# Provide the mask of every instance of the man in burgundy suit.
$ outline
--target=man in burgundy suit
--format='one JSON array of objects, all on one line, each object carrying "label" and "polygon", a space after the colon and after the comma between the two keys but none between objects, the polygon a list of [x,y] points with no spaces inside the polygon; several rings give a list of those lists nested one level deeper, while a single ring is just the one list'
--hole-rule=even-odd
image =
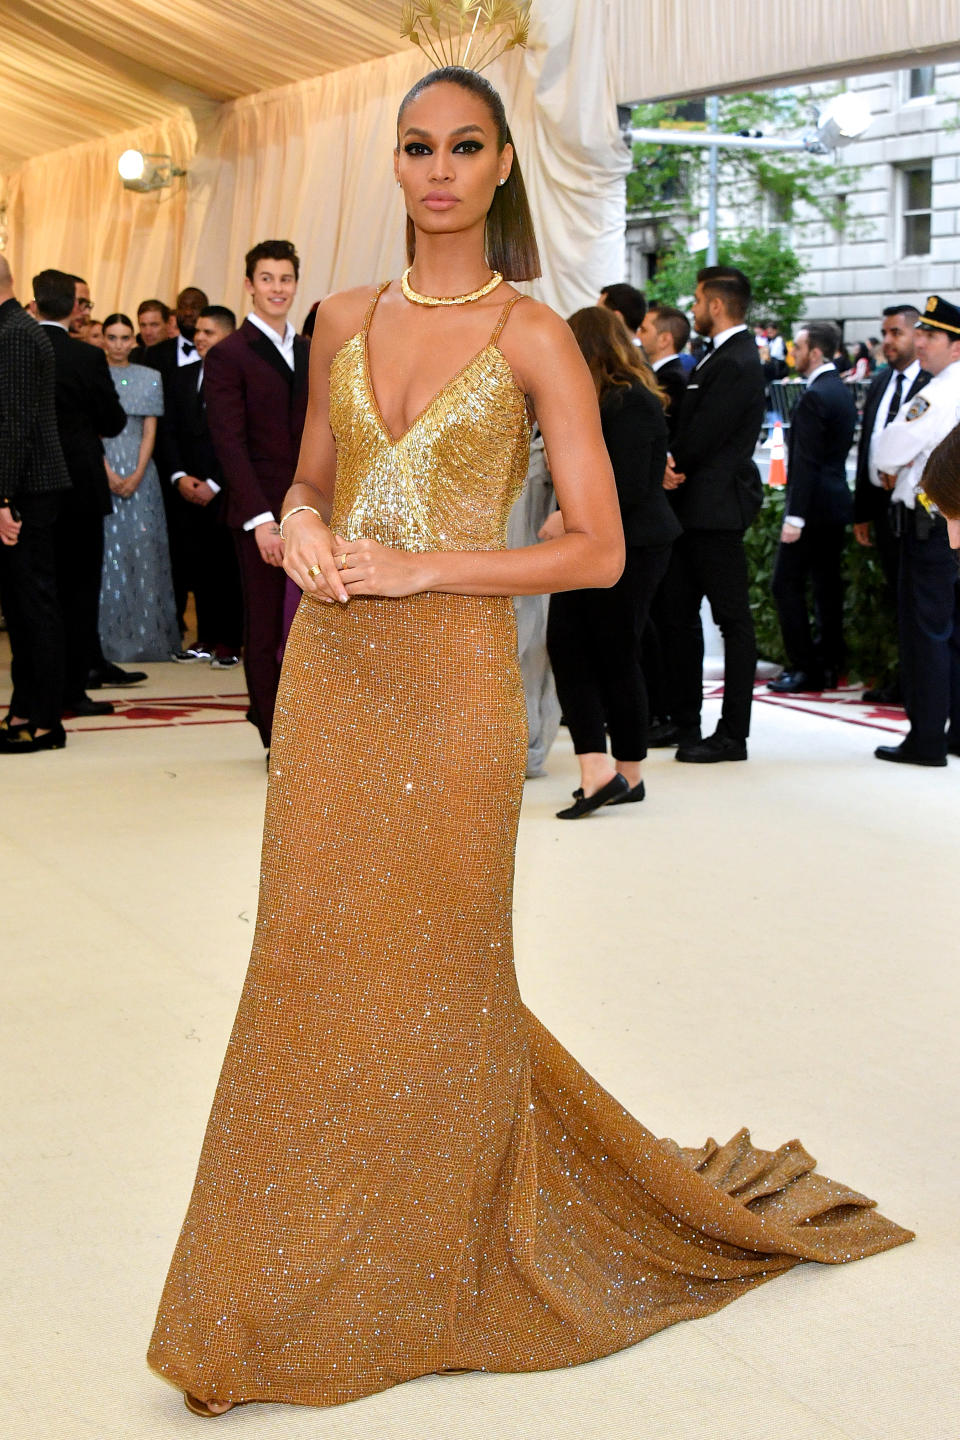
[{"label": "man in burgundy suit", "polygon": [[210,433],[223,470],[226,495],[225,518],[234,535],[240,567],[244,602],[244,665],[250,701],[249,717],[269,750],[283,641],[283,614],[286,577],[282,567],[283,547],[278,524],[281,503],[297,464],[307,402],[308,345],[286,319],[297,290],[299,259],[291,241],[269,240],[256,245],[246,256],[246,287],[253,307],[241,327],[210,350],[206,357],[204,385]]}]

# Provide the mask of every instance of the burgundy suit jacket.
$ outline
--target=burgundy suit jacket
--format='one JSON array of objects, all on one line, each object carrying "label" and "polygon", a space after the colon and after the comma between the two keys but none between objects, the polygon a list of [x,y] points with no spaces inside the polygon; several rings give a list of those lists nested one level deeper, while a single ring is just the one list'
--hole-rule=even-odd
[{"label": "burgundy suit jacket", "polygon": [[238,330],[214,346],[205,358],[203,387],[210,433],[223,471],[226,492],[225,521],[235,529],[267,510],[278,516],[282,500],[291,482],[297,465],[307,403],[308,343],[297,335],[294,342],[294,370],[289,367],[275,344],[254,325],[245,320]]}]

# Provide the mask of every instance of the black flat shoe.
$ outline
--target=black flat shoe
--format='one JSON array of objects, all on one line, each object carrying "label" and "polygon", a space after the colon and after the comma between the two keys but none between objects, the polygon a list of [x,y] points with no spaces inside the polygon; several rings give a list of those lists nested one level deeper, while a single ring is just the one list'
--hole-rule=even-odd
[{"label": "black flat shoe", "polygon": [[642,779],[637,785],[629,789],[627,793],[617,796],[607,803],[612,805],[616,805],[641,802],[645,797],[645,784]]},{"label": "black flat shoe", "polygon": [[62,725],[58,725],[42,735],[34,735],[28,727],[16,727],[12,729],[0,730],[0,754],[13,754],[36,753],[40,751],[64,749],[66,742],[66,734]]},{"label": "black flat shoe", "polygon": [[677,745],[680,741],[680,732],[678,727],[669,722],[661,722],[649,728],[646,737],[648,748],[665,748]]},{"label": "black flat shoe", "polygon": [[87,680],[87,686],[90,690],[105,687],[125,687],[141,683],[149,678],[146,671],[127,671],[116,665],[109,663],[103,667],[91,670]]},{"label": "black flat shoe", "polygon": [[64,713],[80,717],[104,716],[115,713],[115,708],[112,702],[104,701],[95,701],[85,694],[64,702]]},{"label": "black flat shoe", "polygon": [[904,742],[898,746],[890,746],[884,745],[876,747],[874,753],[876,758],[889,762],[935,768],[942,768],[947,766],[947,756],[932,758],[922,756]]},{"label": "black flat shoe", "polygon": [[725,761],[745,761],[748,757],[746,742],[715,733],[711,736],[692,745],[679,747],[675,757],[677,761],[688,763],[715,763]]},{"label": "black flat shoe", "polygon": [[776,694],[818,693],[827,688],[824,677],[814,676],[802,671],[785,672],[778,679],[767,682],[767,689]]},{"label": "black flat shoe", "polygon": [[618,796],[627,794],[630,788],[628,782],[624,776],[617,774],[609,782],[590,796],[585,796],[582,788],[573,791],[574,805],[556,813],[556,818],[573,820],[588,814],[612,801]]}]

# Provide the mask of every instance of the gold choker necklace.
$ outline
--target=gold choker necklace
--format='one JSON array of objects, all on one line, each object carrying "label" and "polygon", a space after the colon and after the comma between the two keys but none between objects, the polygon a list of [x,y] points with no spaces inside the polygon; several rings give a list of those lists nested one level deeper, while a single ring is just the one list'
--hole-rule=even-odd
[{"label": "gold choker necklace", "polygon": [[409,282],[410,266],[402,273],[400,282],[403,295],[410,302],[428,307],[462,305],[481,299],[494,290],[504,280],[501,272],[495,270],[487,282],[479,288],[467,294],[449,297],[437,297],[422,294],[413,289]]}]

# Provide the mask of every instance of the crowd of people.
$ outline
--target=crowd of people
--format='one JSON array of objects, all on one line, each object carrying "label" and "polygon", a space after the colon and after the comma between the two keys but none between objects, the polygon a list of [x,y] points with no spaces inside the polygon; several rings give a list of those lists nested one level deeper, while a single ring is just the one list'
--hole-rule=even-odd
[{"label": "crowd of people", "polygon": [[[860,422],[848,379],[865,377],[848,361],[838,326],[810,321],[788,341],[773,323],[748,328],[751,282],[735,267],[712,266],[700,271],[691,313],[647,301],[633,285],[613,284],[569,322],[595,383],[604,433],[617,484],[627,548],[625,574],[610,591],[571,591],[552,598],[545,642],[579,763],[582,783],[563,819],[645,797],[641,764],[650,745],[673,746],[681,763],[746,760],[757,656],[744,535],[762,505],[763,489],[754,454],[767,411],[766,386],[792,369],[806,384],[790,428],[785,516],[771,584],[790,665],[768,688],[781,695],[817,691],[837,685],[845,664],[843,559],[850,526],[859,545],[874,546],[887,578],[891,623],[899,624],[900,670],[866,693],[869,700],[906,704],[912,728],[904,743],[875,750],[885,760],[939,766],[960,749],[960,632],[955,566],[943,517],[917,503],[926,459],[960,417],[960,309],[934,296],[921,314],[910,300],[891,303],[881,317],[883,366],[873,371]],[[317,305],[297,335],[289,319],[299,280],[299,257],[289,241],[265,241],[246,255],[245,284],[251,310],[243,322],[194,285],[181,290],[173,310],[157,297],[143,300],[134,320],[119,311],[98,320],[84,279],[52,268],[34,276],[32,301],[22,310],[0,256],[0,593],[13,651],[13,696],[0,730],[0,751],[14,754],[64,747],[63,715],[106,715],[114,706],[90,691],[141,683],[147,674],[122,666],[166,659],[245,670],[252,720],[268,753],[285,636],[301,593],[284,572],[279,508],[296,466],[307,403],[307,356]],[[701,734],[704,597],[724,638],[725,668],[721,716],[714,734]],[[847,482],[847,460],[860,423],[855,490]],[[558,511],[539,530],[544,541],[563,531]],[[189,595],[195,601],[196,637],[185,640]]]}]

